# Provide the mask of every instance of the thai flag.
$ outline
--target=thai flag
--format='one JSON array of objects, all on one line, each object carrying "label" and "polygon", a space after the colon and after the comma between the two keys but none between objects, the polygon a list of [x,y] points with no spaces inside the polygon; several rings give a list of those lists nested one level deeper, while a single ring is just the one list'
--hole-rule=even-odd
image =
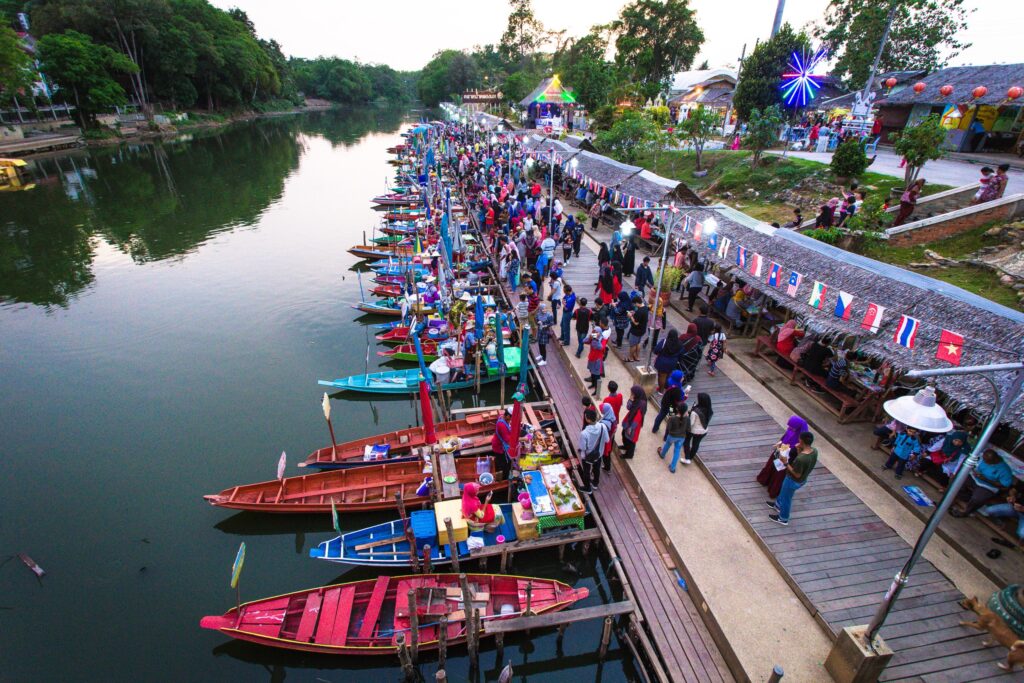
[{"label": "thai flag", "polygon": [[751,260],[750,271],[751,274],[756,277],[760,277],[762,272],[763,262],[763,257],[755,252]]},{"label": "thai flag", "polygon": [[792,271],[788,281],[787,294],[792,297],[796,297],[797,292],[802,281],[802,274],[795,271]]},{"label": "thai flag", "polygon": [[840,291],[834,312],[835,316],[844,320],[849,320],[851,315],[854,296],[844,291]]},{"label": "thai flag", "polygon": [[736,265],[744,269],[746,268],[747,260],[746,256],[747,252],[745,248],[741,246],[737,248]]},{"label": "thai flag", "polygon": [[920,324],[918,320],[902,314],[894,335],[894,342],[909,349],[913,349],[915,345],[917,332]]},{"label": "thai flag", "polygon": [[863,329],[868,330],[872,333],[877,333],[882,323],[885,307],[880,306],[870,301],[867,311],[861,325]]},{"label": "thai flag", "polygon": [[769,286],[774,287],[778,287],[781,270],[781,265],[773,262],[769,273],[767,282]]}]

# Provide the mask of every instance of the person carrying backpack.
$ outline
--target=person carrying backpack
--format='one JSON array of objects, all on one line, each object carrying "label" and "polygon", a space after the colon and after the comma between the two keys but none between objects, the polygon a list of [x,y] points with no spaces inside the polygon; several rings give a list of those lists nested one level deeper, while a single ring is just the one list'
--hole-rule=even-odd
[{"label": "person carrying backpack", "polygon": [[578,445],[581,464],[581,474],[584,486],[583,492],[589,494],[598,488],[603,451],[609,439],[609,435],[605,425],[598,422],[596,412],[585,412],[586,425],[580,434]]}]

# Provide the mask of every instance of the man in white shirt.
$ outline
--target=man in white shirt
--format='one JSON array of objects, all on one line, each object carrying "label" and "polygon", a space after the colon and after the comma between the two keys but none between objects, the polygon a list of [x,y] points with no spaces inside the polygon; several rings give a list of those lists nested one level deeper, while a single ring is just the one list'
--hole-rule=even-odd
[{"label": "man in white shirt", "polygon": [[550,276],[549,285],[550,294],[549,298],[552,304],[551,308],[554,319],[554,325],[558,325],[558,311],[562,308],[563,288],[563,281],[553,271]]}]

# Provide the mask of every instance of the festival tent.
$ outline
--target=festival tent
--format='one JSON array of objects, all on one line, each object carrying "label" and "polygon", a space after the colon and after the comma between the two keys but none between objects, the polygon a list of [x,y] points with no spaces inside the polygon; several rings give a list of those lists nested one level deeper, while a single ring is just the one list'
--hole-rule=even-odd
[{"label": "festival tent", "polygon": [[[1019,361],[1024,347],[1024,313],[1005,307],[945,282],[854,254],[791,230],[776,229],[728,206],[715,205],[684,211],[690,221],[689,240],[710,263],[720,264],[726,274],[762,292],[800,319],[809,330],[840,342],[855,341],[854,348],[872,357],[890,361],[896,369],[904,371],[942,366],[936,355],[944,330],[963,336],[961,366]],[[936,378],[937,386],[945,395],[947,408],[954,412],[967,407],[984,409],[991,405],[992,395],[988,382],[977,374]],[[915,322],[916,337],[913,350],[900,345],[893,338],[905,315]],[[876,333],[862,327],[870,304],[885,308]],[[1011,408],[1007,421],[1024,432],[1024,401]],[[824,301],[817,307],[811,305],[816,282],[824,285]],[[764,265],[760,278],[751,274],[749,265],[757,254]],[[736,265],[738,247],[746,249],[748,267],[743,269]],[[777,287],[768,283],[773,264],[781,265]],[[795,297],[788,294],[788,284],[792,273],[798,274]],[[709,219],[714,219],[715,249],[709,245]],[[701,240],[692,239],[697,221],[703,226]],[[840,293],[847,295],[842,306],[837,306]],[[839,314],[851,307],[845,319]],[[997,380],[1008,385],[1008,376]]]}]

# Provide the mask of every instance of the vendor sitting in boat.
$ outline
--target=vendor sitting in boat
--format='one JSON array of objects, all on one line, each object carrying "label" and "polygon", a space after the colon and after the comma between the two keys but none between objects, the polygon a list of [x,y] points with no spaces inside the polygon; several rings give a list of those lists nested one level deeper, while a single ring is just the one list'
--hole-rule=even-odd
[{"label": "vendor sitting in boat", "polygon": [[504,519],[499,507],[490,503],[492,494],[488,493],[482,504],[478,497],[480,486],[475,482],[469,482],[464,486],[462,500],[462,513],[470,530],[475,531],[483,530],[487,532],[491,532],[503,523]]}]

